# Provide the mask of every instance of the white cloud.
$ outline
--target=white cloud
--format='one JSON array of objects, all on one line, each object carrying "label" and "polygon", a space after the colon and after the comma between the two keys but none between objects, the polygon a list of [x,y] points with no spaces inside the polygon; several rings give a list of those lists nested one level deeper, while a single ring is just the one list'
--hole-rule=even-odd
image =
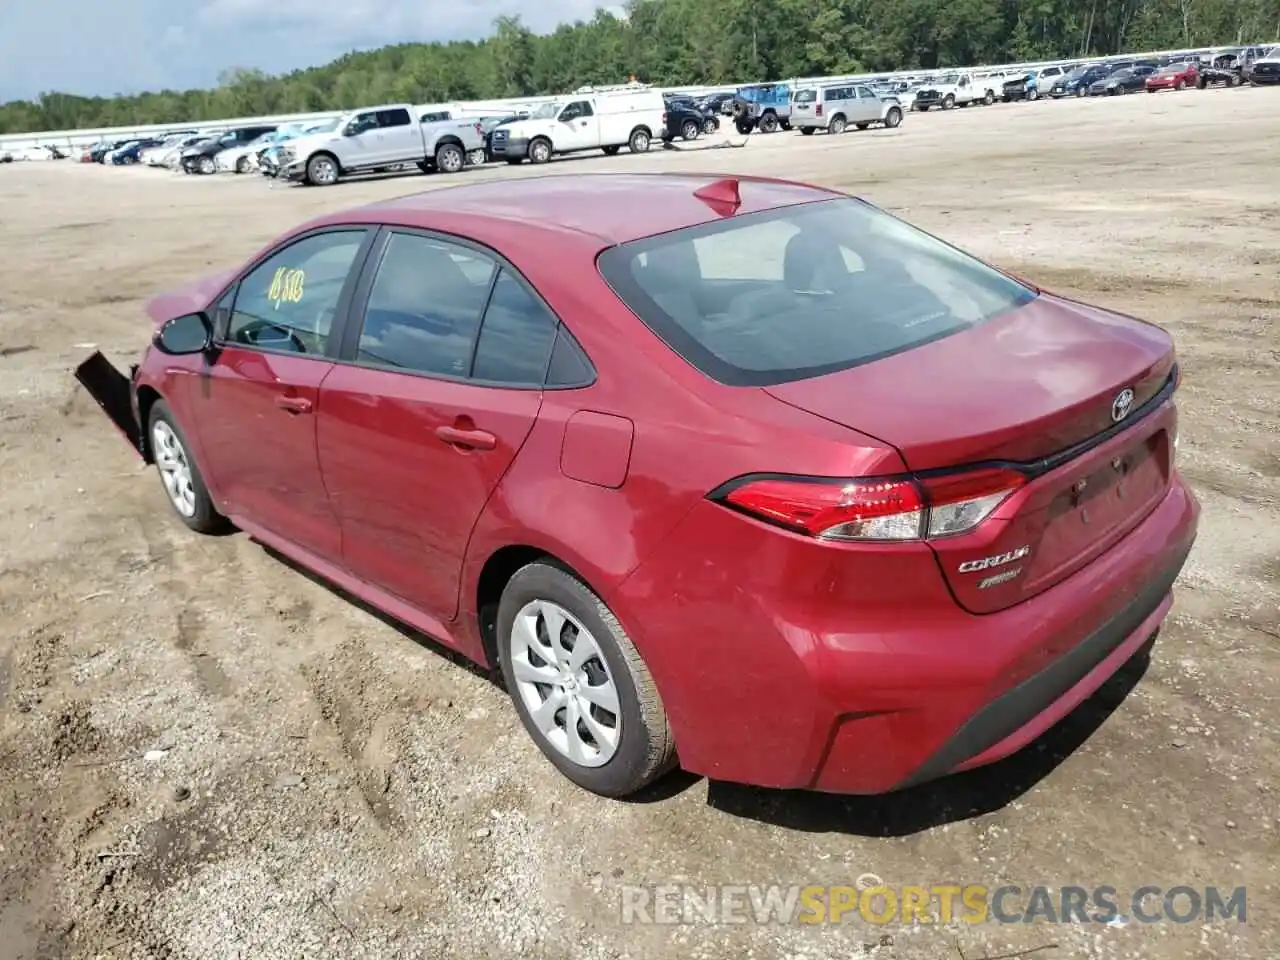
[{"label": "white cloud", "polygon": [[591,18],[597,8],[614,5],[592,0],[286,0],[51,0],[34,3],[6,2],[0,30],[0,102],[53,90],[88,95],[213,85],[220,71],[232,67],[257,67],[274,74],[325,62],[351,51],[392,43],[481,38],[490,32],[493,19],[501,15],[519,15],[528,27],[546,33],[562,22]]}]

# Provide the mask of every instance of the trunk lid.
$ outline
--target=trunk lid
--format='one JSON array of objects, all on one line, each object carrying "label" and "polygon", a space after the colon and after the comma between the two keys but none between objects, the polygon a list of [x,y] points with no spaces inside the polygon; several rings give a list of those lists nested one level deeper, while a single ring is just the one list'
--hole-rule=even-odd
[{"label": "trunk lid", "polygon": [[[1170,404],[1157,416],[1139,416],[1170,382],[1175,362],[1170,336],[1157,326],[1043,293],[1029,304],[973,328],[872,363],[820,377],[766,388],[777,399],[895,446],[912,472],[945,470],[998,460],[1023,465],[1032,479],[972,532],[930,542],[958,602],[973,613],[992,612],[1031,597],[1083,567],[1140,522],[1168,487],[1175,416]],[[1128,409],[1117,418],[1125,395]]]}]

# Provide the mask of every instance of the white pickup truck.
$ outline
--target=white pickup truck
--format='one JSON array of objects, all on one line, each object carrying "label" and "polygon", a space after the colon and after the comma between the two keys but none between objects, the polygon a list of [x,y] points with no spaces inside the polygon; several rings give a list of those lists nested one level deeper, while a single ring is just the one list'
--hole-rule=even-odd
[{"label": "white pickup truck", "polygon": [[980,77],[971,71],[952,71],[941,75],[931,82],[921,86],[916,93],[913,105],[916,110],[926,111],[936,106],[946,110],[978,103],[989,105],[1000,96],[1000,85],[988,77]]},{"label": "white pickup truck", "polygon": [[483,163],[485,159],[484,135],[479,122],[467,120],[447,120],[423,122],[410,105],[394,104],[359,110],[342,116],[331,131],[305,135],[288,141],[281,147],[278,178],[316,185],[329,185],[350,174],[415,165],[424,172],[434,170],[455,174],[468,165]]},{"label": "white pickup truck", "polygon": [[535,164],[547,163],[554,155],[590,150],[601,150],[607,155],[617,154],[624,145],[633,153],[647,152],[652,142],[661,137],[666,125],[666,105],[661,93],[655,89],[576,93],[558,101],[544,104],[524,119],[502,124],[490,133],[490,151],[494,159],[517,165],[526,159]]}]

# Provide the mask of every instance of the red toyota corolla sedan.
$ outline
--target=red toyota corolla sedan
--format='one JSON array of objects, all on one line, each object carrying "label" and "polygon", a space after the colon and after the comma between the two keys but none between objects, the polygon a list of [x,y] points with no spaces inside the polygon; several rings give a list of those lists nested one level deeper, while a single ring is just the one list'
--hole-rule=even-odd
[{"label": "red toyota corolla sedan", "polygon": [[1177,365],[1170,336],[1157,326],[1038,290],[859,200],[827,189],[770,179],[620,174],[522,179],[441,189],[323,217],[287,234],[239,268],[151,301],[155,341],[127,377],[95,353],[76,374],[159,476],[178,516],[197,532],[233,525],[377,607],[501,673],[529,735],[562,772],[589,791],[630,794],[674,765],[731,782],[878,794],[995,760],[1021,748],[1077,705],[1155,635],[1195,536],[1199,505],[1175,470]]}]

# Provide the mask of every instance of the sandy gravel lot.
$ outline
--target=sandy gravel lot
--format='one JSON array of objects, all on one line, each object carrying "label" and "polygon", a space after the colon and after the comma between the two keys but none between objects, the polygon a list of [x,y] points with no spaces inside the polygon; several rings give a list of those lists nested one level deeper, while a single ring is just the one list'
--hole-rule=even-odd
[{"label": "sandy gravel lot", "polygon": [[[0,166],[0,956],[32,958],[468,958],[981,958],[1034,950],[1037,957],[1274,958],[1280,935],[1280,182],[1280,91],[1244,89],[983,108],[910,117],[899,131],[756,138],[745,148],[557,162],[553,174],[593,169],[709,169],[789,176],[853,190],[1046,287],[1159,320],[1175,332],[1184,364],[1180,464],[1204,502],[1201,534],[1149,667],[1130,669],[1029,750],[996,766],[882,800],[774,793],[675,776],[644,803],[606,802],[576,790],[539,756],[495,684],[282,563],[245,537],[197,538],[174,521],[161,491],[70,377],[94,344],[124,364],[145,344],[144,298],[206,269],[239,262],[276,233],[317,212],[447,184],[447,177],[409,177],[310,190],[269,185],[256,176],[204,178],[63,163]],[[1247,923],[892,925],[621,924],[624,884],[844,884],[867,872],[894,884],[1049,884],[1247,887]]]}]

